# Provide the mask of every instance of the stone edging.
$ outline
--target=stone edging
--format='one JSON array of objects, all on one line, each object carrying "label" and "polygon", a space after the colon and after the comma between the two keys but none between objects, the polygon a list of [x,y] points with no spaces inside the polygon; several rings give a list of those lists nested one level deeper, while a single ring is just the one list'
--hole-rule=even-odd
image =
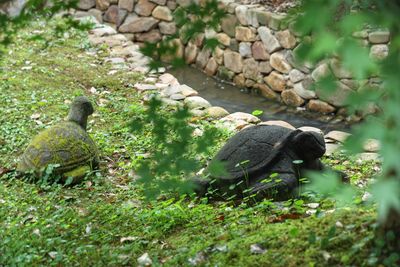
[{"label": "stone edging", "polygon": [[[188,106],[194,116],[205,117],[209,120],[215,122],[217,126],[230,130],[237,131],[253,125],[277,125],[293,129],[296,128],[285,121],[267,121],[261,122],[259,118],[251,114],[240,112],[229,114],[226,110],[221,107],[213,106],[206,100],[200,96],[196,90],[184,84],[180,84],[174,76],[168,73],[164,73],[166,69],[162,69],[157,72],[150,73],[148,68],[144,67],[149,59],[142,55],[139,50],[139,46],[131,42],[123,35],[119,34],[110,26],[97,23],[97,27],[89,32],[89,39],[92,45],[98,45],[102,44],[106,45],[109,51],[110,57],[105,58],[104,62],[113,65],[108,75],[112,75],[119,71],[135,71],[144,73],[147,76],[143,82],[135,84],[134,88],[140,92],[157,91],[163,103],[167,106]],[[325,135],[325,138],[328,156],[341,149],[341,144],[349,135],[348,133],[339,131],[331,131]],[[375,140],[370,140],[364,147],[365,152],[359,155],[360,160],[378,160],[379,143]],[[305,126],[298,129],[321,132],[323,134],[322,130],[314,127]],[[150,96],[147,94],[143,94],[143,100]],[[201,130],[199,129],[195,134],[201,134]]]}]

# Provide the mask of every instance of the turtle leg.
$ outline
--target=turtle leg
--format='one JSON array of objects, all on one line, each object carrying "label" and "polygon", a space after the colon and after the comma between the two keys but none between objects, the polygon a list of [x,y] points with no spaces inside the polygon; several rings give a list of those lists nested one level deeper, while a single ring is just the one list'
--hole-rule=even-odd
[{"label": "turtle leg", "polygon": [[248,195],[252,197],[255,201],[259,201],[263,199],[272,199],[275,201],[281,201],[296,197],[297,195],[298,181],[294,173],[280,173],[278,177],[264,179],[259,181],[251,186]]}]

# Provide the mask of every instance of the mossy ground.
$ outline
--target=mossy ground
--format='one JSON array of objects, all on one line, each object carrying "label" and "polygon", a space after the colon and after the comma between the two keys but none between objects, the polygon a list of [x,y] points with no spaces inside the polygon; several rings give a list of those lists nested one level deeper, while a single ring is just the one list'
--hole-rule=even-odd
[{"label": "mossy ground", "polygon": [[[244,204],[235,207],[229,203],[206,204],[201,201],[165,199],[147,203],[133,180],[132,170],[136,161],[142,158],[150,144],[145,131],[140,135],[132,135],[127,124],[134,115],[130,106],[141,103],[140,97],[131,85],[145,77],[136,73],[125,72],[109,75],[110,67],[101,60],[107,55],[106,49],[90,47],[85,34],[71,31],[64,38],[52,39],[48,46],[28,40],[33,28],[43,31],[48,25],[37,22],[31,29],[21,32],[0,66],[0,171],[3,175],[0,179],[0,266],[106,266],[137,265],[137,258],[146,252],[151,256],[154,266],[186,266],[190,264],[189,259],[205,266],[362,266],[374,261],[369,256],[376,214],[374,210],[360,204],[351,209],[336,209],[332,201],[321,199],[307,199],[286,203],[280,208],[267,201],[251,206]],[[18,157],[33,135],[47,126],[63,119],[68,109],[68,101],[81,94],[87,95],[97,103],[96,112],[89,124],[91,134],[101,151],[102,169],[100,174],[90,182],[71,188],[28,183],[14,178],[12,173],[3,174],[4,170],[14,168]],[[324,160],[351,174],[353,182],[369,179],[376,165],[368,163],[358,164],[346,158],[338,157]],[[320,207],[316,215],[306,215],[308,201],[319,201]],[[266,250],[261,254],[252,254],[249,247],[257,243]],[[100,94],[90,93],[93,86]]]}]

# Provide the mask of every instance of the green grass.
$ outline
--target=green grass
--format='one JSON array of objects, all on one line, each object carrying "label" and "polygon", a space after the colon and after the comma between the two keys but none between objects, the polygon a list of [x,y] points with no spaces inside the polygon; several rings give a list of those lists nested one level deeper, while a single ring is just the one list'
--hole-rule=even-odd
[{"label": "green grass", "polygon": [[[199,261],[199,266],[362,266],[373,260],[370,256],[371,241],[373,235],[375,211],[361,204],[351,209],[337,209],[332,201],[315,197],[276,205],[266,201],[254,206],[225,203],[207,204],[205,200],[175,199],[161,198],[157,201],[145,202],[141,188],[134,181],[134,166],[154,144],[149,143],[148,132],[133,135],[127,125],[140,109],[131,109],[132,105],[140,105],[141,97],[131,86],[145,77],[136,73],[124,72],[109,76],[110,66],[101,63],[108,52],[103,48],[94,48],[89,45],[85,34],[71,31],[67,37],[54,40],[45,48],[41,43],[28,41],[30,29],[21,33],[1,64],[0,85],[0,170],[13,169],[19,156],[33,135],[45,127],[63,119],[68,111],[68,101],[81,94],[88,95],[96,104],[96,112],[89,123],[90,133],[101,151],[101,172],[89,182],[72,188],[28,183],[15,178],[11,172],[0,177],[0,266],[136,266],[138,257],[147,252],[153,260],[153,266],[187,266],[196,255],[203,255],[204,261]],[[358,164],[346,158],[334,157],[324,161],[350,174],[353,182],[368,179],[376,170],[376,165],[369,163]],[[308,217],[306,204],[318,201],[320,205],[317,214]],[[260,244],[266,251],[262,254],[252,254],[249,247],[254,244]],[[42,31],[48,25],[41,23],[31,26]],[[89,91],[93,86],[101,94],[93,94]],[[36,121],[30,117],[34,114],[40,114]]]}]

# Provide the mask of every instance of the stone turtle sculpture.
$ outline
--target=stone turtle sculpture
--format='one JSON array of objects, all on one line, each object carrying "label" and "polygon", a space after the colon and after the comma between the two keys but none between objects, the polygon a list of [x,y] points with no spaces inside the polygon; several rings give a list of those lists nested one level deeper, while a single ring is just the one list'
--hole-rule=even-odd
[{"label": "stone turtle sculpture", "polygon": [[[195,182],[198,186],[197,194],[203,195],[211,191],[211,197],[227,199],[232,198],[243,198],[251,195],[256,200],[267,198],[271,198],[275,200],[286,200],[296,196],[300,178],[305,170],[321,170],[325,168],[319,159],[326,152],[324,138],[320,133],[309,131],[294,130],[279,126],[258,125],[244,129],[231,138],[220,150],[212,161],[221,161],[226,170],[225,174],[205,179],[196,178]],[[206,169],[206,174],[210,174],[210,170]]]},{"label": "stone turtle sculpture", "polygon": [[88,98],[83,96],[79,96],[74,99],[69,112],[67,121],[59,123],[39,133],[32,140],[21,157],[17,167],[17,171],[23,173],[31,171],[38,177],[42,176],[45,168],[51,164],[57,166],[53,171],[54,174],[60,174],[62,178],[60,182],[65,182],[69,176],[73,178],[72,183],[76,183],[80,182],[87,172],[98,167],[99,160],[97,147],[86,131],[88,116],[92,114],[94,109]]}]

